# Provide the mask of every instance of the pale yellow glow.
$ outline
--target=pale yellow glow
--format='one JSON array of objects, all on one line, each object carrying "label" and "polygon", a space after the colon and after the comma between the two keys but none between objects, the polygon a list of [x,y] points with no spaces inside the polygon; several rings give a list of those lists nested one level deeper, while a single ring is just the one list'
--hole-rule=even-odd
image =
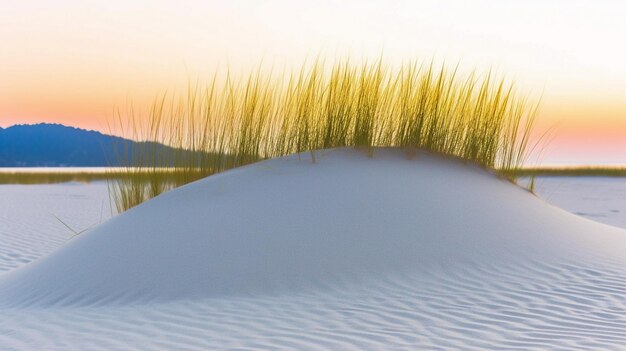
[{"label": "pale yellow glow", "polygon": [[[362,58],[384,56],[389,62],[420,58],[461,64],[463,68],[494,69],[517,81],[520,88],[534,96],[544,96],[539,126],[556,126],[552,144],[557,152],[546,151],[544,159],[549,162],[567,158],[575,162],[626,162],[626,47],[623,43],[626,33],[626,1],[356,1],[295,1],[291,0],[225,1],[43,1],[9,1],[0,2],[0,126],[47,121],[106,130],[107,117],[111,118],[115,106],[125,106],[130,98],[138,106],[146,104],[156,93],[180,89],[189,79],[202,78],[217,69],[248,70],[263,60],[266,65],[289,66],[317,56]],[[576,141],[594,144],[595,153],[576,159]]]}]

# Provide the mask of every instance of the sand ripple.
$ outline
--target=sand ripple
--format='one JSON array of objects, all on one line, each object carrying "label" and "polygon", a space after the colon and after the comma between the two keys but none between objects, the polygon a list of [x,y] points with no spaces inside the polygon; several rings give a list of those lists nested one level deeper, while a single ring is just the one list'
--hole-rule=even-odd
[{"label": "sand ripple", "polygon": [[106,183],[102,182],[78,185],[73,183],[32,185],[0,185],[0,273],[22,266],[53,251],[71,239],[73,233],[54,217],[56,216],[78,231],[91,227],[111,217]]},{"label": "sand ripple", "polygon": [[41,349],[58,350],[73,349],[135,349],[139,350],[206,349],[378,350],[453,349],[525,349],[622,349],[626,342],[626,279],[621,266],[604,263],[588,265],[564,261],[556,265],[530,261],[525,265],[488,266],[469,262],[463,266],[450,267],[440,266],[427,268],[428,274],[400,273],[351,284],[325,287],[308,291],[266,296],[218,298],[130,306],[50,309],[14,310],[4,311],[0,320],[0,348],[4,350]]},{"label": "sand ripple", "polygon": [[[75,239],[52,254],[20,268],[12,269],[44,254],[68,240],[57,227],[40,226],[41,232],[26,230],[27,221],[0,228],[0,252],[0,269],[12,271],[0,274],[0,350],[417,350],[519,350],[626,349],[626,231],[586,221],[544,203],[535,197],[478,169],[422,157],[416,162],[389,151],[372,158],[347,150],[332,151],[315,164],[295,158],[264,162],[201,181],[160,196]],[[57,208],[67,216],[69,208]]]}]

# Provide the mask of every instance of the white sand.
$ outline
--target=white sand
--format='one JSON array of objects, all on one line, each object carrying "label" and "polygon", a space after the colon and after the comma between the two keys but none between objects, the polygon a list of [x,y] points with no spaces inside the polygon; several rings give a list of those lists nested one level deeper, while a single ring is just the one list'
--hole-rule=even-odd
[{"label": "white sand", "polygon": [[64,222],[77,232],[96,226],[111,217],[112,213],[108,196],[108,189],[105,181],[88,184],[72,183],[25,185],[0,185],[0,273],[10,270],[30,262],[50,253],[71,239],[74,234],[67,228],[58,219]]},{"label": "white sand", "polygon": [[0,275],[0,349],[408,349],[621,348],[626,342],[626,231],[585,220],[552,206],[517,187],[476,168],[422,154],[410,160],[400,151],[378,150],[372,159],[352,149],[321,152],[315,165],[306,154],[263,162],[196,182],[159,197],[109,221],[75,239],[48,256]]},{"label": "white sand", "polygon": [[[539,197],[570,212],[592,220],[626,229],[626,178],[622,177],[536,177],[535,190]],[[529,182],[528,177],[522,181]]]}]

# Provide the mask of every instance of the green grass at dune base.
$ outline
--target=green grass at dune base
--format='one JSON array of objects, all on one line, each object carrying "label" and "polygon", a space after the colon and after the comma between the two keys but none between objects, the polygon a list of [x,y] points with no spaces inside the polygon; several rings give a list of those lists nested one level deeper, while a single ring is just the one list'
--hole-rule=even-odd
[{"label": "green grass at dune base", "polygon": [[72,182],[88,183],[94,181],[100,181],[112,179],[111,177],[116,177],[117,175],[107,172],[52,172],[48,173],[44,172],[31,172],[27,171],[4,172],[0,172],[0,184],[22,184],[26,185],[31,184],[48,184]]},{"label": "green grass at dune base", "polygon": [[[0,171],[0,184],[22,184],[26,185],[43,184],[50,184],[71,182],[88,183],[100,181],[107,181],[122,182],[127,181],[140,182],[147,186],[155,173],[151,171],[130,170],[126,171],[120,171],[82,172],[78,171],[70,172],[36,172],[20,171],[4,173]],[[585,166],[583,167],[562,167],[540,168],[523,168],[510,171],[516,177],[626,177],[626,167],[615,167]],[[162,171],[159,176],[169,189],[174,187],[180,177],[175,169],[166,171]],[[194,178],[200,179],[207,176],[204,171],[198,170]],[[190,170],[180,170],[189,177]],[[408,157],[415,150],[407,150]]]},{"label": "green grass at dune base", "polygon": [[[119,155],[133,155],[122,163],[131,166],[127,174],[114,183],[113,196],[120,212],[174,187],[208,175],[261,160],[302,152],[340,147],[356,147],[370,153],[376,147],[397,147],[409,150],[419,149],[460,158],[496,171],[503,177],[514,178],[526,154],[536,106],[514,92],[513,86],[489,73],[481,77],[474,74],[461,78],[456,69],[409,63],[394,68],[379,61],[357,64],[345,61],[327,65],[320,61],[306,65],[291,74],[276,74],[259,69],[238,79],[229,73],[223,76],[217,74],[204,86],[190,86],[187,93],[179,96],[171,95],[158,97],[149,109],[147,118],[138,118],[132,110],[118,116],[118,121],[135,139],[162,143],[183,151],[164,155],[149,147],[132,150],[120,150]],[[178,171],[166,176],[156,169],[163,164],[174,166]],[[155,165],[140,172],[134,165]],[[185,157],[184,150],[193,152],[195,157]]]},{"label": "green grass at dune base", "polygon": [[[113,181],[117,182],[128,181],[140,182],[148,184],[150,181],[154,171],[132,169],[111,171],[106,170],[98,171],[87,171],[83,172],[78,170],[67,172],[62,171],[44,172],[33,172],[26,170],[7,172],[0,172],[0,184],[21,184],[26,185],[45,184],[66,183],[70,182],[87,183],[102,181]],[[176,174],[180,171],[174,169],[157,171],[165,182],[174,183],[179,176]],[[200,176],[199,170],[196,179],[206,176],[203,172]],[[189,173],[188,169],[183,172]]]},{"label": "green grass at dune base", "polygon": [[626,167],[585,166],[579,166],[573,167],[552,167],[530,168],[523,168],[515,171],[518,177],[527,177],[534,176],[551,177],[563,176],[570,177],[626,177]]}]

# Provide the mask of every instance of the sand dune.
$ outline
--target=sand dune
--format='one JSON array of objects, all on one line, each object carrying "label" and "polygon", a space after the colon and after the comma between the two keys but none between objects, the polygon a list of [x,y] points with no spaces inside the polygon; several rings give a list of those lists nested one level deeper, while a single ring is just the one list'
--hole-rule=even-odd
[{"label": "sand dune", "polygon": [[352,149],[321,151],[313,164],[307,154],[266,161],[204,179],[155,198],[85,233],[44,258],[0,275],[0,349],[99,349],[403,349],[524,349],[621,348],[626,342],[626,231],[577,217],[545,203],[524,190],[481,169],[422,153],[409,160],[403,151],[377,150],[373,158]]}]

